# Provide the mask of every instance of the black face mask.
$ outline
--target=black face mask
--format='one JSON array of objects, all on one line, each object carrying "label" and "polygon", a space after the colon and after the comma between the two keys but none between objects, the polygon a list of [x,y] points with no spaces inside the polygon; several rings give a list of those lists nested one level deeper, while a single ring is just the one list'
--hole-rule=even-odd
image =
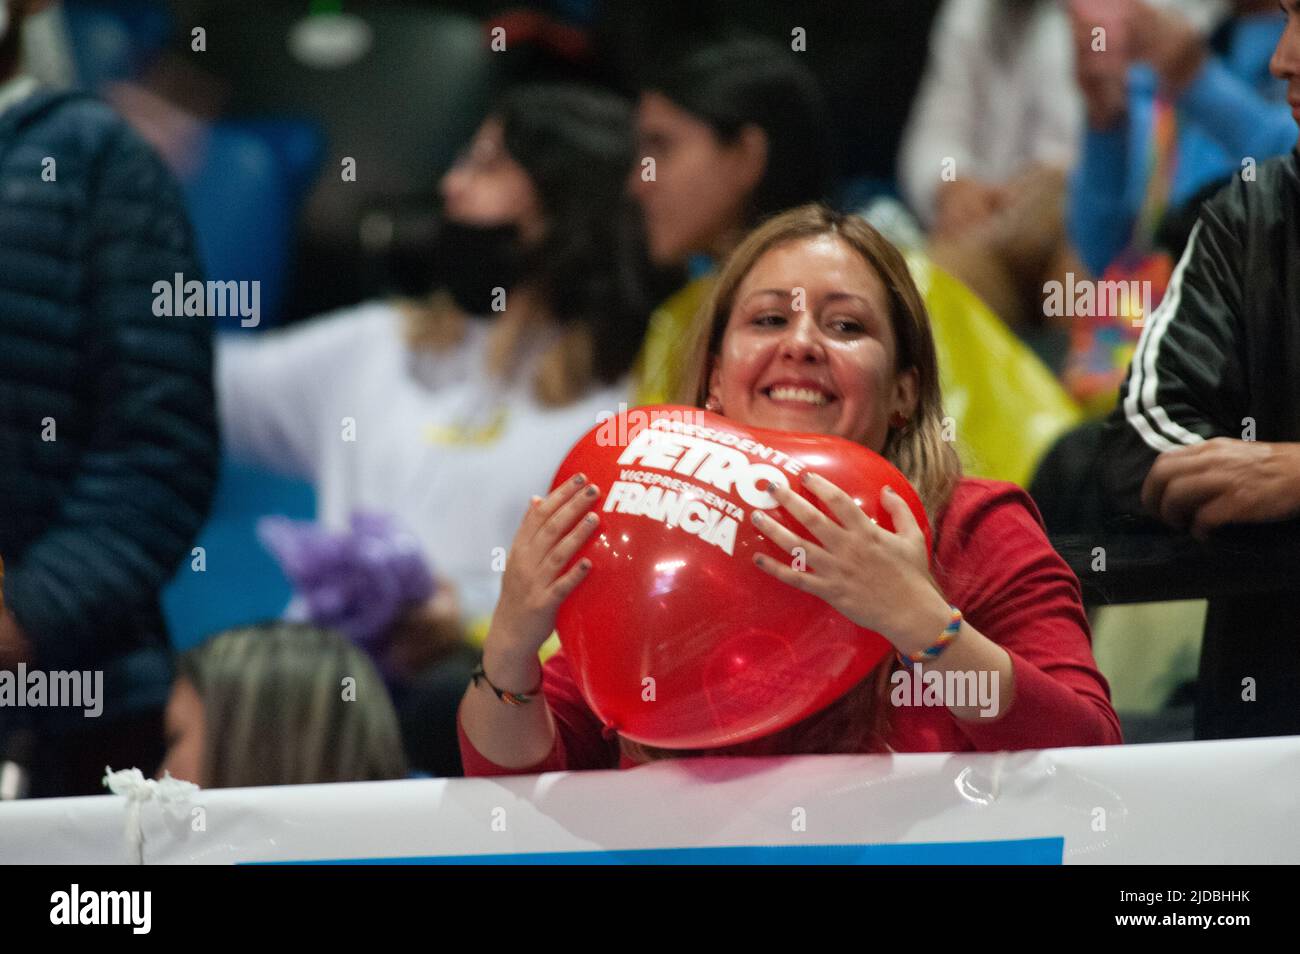
[{"label": "black face mask", "polygon": [[443,220],[436,244],[435,274],[437,286],[447,289],[458,307],[471,316],[494,316],[493,304],[500,308],[503,298],[495,290],[502,289],[508,292],[521,277],[522,262],[517,225],[479,226]]}]

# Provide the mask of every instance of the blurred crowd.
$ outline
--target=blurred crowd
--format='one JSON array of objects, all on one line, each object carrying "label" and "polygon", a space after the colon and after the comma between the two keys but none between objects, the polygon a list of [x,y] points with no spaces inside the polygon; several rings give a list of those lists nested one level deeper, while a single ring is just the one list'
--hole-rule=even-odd
[{"label": "blurred crowd", "polygon": [[[1152,509],[1141,489],[1151,462],[1122,435],[1143,386],[1129,371],[1162,314],[1211,296],[1197,273],[1205,206],[1228,189],[1273,184],[1300,136],[1300,9],[1294,0],[888,0],[801,5],[770,3],[304,3],[0,0],[0,556],[5,560],[0,669],[103,670],[103,715],[0,707],[0,756],[23,780],[5,797],[96,793],[106,764],[224,786],[462,774],[456,713],[479,658],[514,533],[574,442],[620,406],[687,402],[690,329],[729,256],[757,225],[812,201],[864,217],[902,253],[931,320],[946,411],[966,473],[1027,487],[1052,534],[1091,533],[1116,515],[1205,531],[1194,506]],[[1260,666],[1278,664],[1282,688],[1246,720],[1216,715],[1205,686],[1243,671],[1220,647],[1197,665],[1203,632],[1232,633],[1242,618],[1205,601],[1093,612],[1094,650],[1122,719],[1179,710],[1198,682],[1197,738],[1300,732],[1300,658],[1276,644],[1254,643]],[[1231,337],[1169,335],[1206,366],[1233,365],[1233,378],[1196,371],[1181,402],[1241,437],[1234,409],[1281,389],[1280,378],[1243,368]],[[1300,408],[1276,397],[1277,427],[1258,441],[1297,440]],[[1300,229],[1273,241],[1298,276]],[[1286,508],[1217,521],[1288,519]],[[1280,616],[1254,625],[1277,634],[1294,622]]]}]

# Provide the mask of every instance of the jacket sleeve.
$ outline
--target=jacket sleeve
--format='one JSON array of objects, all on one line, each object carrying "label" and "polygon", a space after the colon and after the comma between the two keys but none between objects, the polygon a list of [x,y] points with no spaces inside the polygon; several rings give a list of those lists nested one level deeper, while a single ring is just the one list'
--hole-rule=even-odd
[{"label": "jacket sleeve", "polygon": [[95,409],[85,446],[53,522],[26,550],[6,582],[7,599],[43,667],[64,668],[86,663],[104,650],[96,636],[151,602],[185,556],[207,515],[217,475],[218,447],[212,383],[211,331],[205,318],[155,316],[153,284],[179,273],[188,278],[203,278],[179,187],[158,157],[124,124],[117,126],[90,164],[85,251],[88,404]]},{"label": "jacket sleeve", "polygon": [[556,725],[556,740],[551,752],[542,760],[534,765],[522,768],[505,768],[484,757],[469,740],[458,715],[457,728],[465,776],[531,775],[544,772],[613,769],[619,766],[619,748],[617,736],[605,731],[600,721],[581,696],[567,659],[562,651],[554,654],[543,666],[543,694]]},{"label": "jacket sleeve", "polygon": [[1067,226],[1070,239],[1084,263],[1094,276],[1102,275],[1106,267],[1123,249],[1133,230],[1135,217],[1128,198],[1133,130],[1127,118],[1111,129],[1099,130],[1089,126],[1084,134],[1080,161],[1070,178],[1067,199]]},{"label": "jacket sleeve", "polygon": [[1109,687],[1093,659],[1088,625],[1076,576],[1050,545],[1033,501],[1016,485],[1000,484],[973,506],[959,527],[943,530],[957,535],[945,548],[945,557],[957,570],[948,574],[951,590],[947,597],[962,609],[971,625],[1010,654],[1014,674],[1009,703],[1005,687],[1001,687],[1000,711],[989,719],[957,720],[957,725],[978,751],[1112,744],[1122,742],[1119,722],[1109,700]]},{"label": "jacket sleeve", "polygon": [[1250,157],[1259,162],[1271,157],[1288,153],[1295,145],[1297,133],[1296,125],[1286,102],[1263,97],[1246,82],[1232,73],[1218,57],[1207,60],[1179,100],[1180,110],[1219,141],[1229,156]]},{"label": "jacket sleeve", "polygon": [[1241,267],[1244,255],[1236,235],[1243,234],[1223,219],[1233,205],[1231,191],[1205,205],[1162,300],[1145,323],[1120,394],[1120,403],[1106,423],[1100,466],[1102,486],[1115,509],[1128,514],[1141,514],[1140,490],[1158,453],[1218,436],[1240,436],[1247,402],[1245,382],[1239,355],[1239,318],[1242,302]]}]

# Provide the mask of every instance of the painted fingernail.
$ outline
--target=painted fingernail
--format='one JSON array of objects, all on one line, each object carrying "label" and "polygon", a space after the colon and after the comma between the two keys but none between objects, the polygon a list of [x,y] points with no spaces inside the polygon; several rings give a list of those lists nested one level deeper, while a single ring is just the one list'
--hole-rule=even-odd
[{"label": "painted fingernail", "polygon": [[889,494],[893,496],[897,496],[897,492],[891,487],[893,486],[886,485],[883,489],[885,493]]},{"label": "painted fingernail", "polygon": [[752,519],[755,523],[759,523],[765,519],[765,515],[760,511],[756,510],[752,512]]},{"label": "painted fingernail", "polygon": [[573,479],[575,485],[581,486],[586,480],[585,475],[581,474],[577,474]]},{"label": "painted fingernail", "polygon": [[592,564],[591,564],[590,560],[583,558],[579,563],[579,565],[584,572],[590,569]]},{"label": "painted fingernail", "polygon": [[584,493],[588,497],[593,497],[597,495],[598,489],[594,486],[588,486]]},{"label": "painted fingernail", "polygon": [[584,517],[584,522],[590,525],[594,525],[598,520],[598,518],[595,514],[589,513]]}]

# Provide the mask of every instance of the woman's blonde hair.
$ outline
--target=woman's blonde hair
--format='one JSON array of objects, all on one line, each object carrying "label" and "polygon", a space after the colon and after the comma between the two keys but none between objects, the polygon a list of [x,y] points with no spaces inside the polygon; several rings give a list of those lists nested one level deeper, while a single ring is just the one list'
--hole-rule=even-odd
[{"label": "woman's blonde hair", "polygon": [[[737,290],[763,254],[791,241],[832,234],[854,249],[879,276],[889,296],[889,316],[897,344],[896,374],[915,367],[917,375],[917,405],[911,417],[900,427],[891,427],[881,454],[901,471],[917,491],[933,528],[963,473],[955,446],[943,438],[943,410],[936,352],[928,315],[903,256],[861,217],[841,214],[819,204],[809,204],[778,214],[749,234],[731,254],[693,324],[678,403],[703,407],[708,396],[709,380],[729,321]],[[890,652],[876,669],[832,705],[773,736],[740,746],[690,753],[649,747],[623,738],[623,751],[637,761],[688,755],[860,752],[884,749],[887,730],[885,699],[895,656]]]},{"label": "woman's blonde hair", "polygon": [[208,788],[398,779],[406,776],[406,764],[397,717],[384,683],[366,655],[337,633],[301,623],[275,622],[227,630],[180,656],[178,673],[191,681],[203,703],[205,718],[204,762]]}]

